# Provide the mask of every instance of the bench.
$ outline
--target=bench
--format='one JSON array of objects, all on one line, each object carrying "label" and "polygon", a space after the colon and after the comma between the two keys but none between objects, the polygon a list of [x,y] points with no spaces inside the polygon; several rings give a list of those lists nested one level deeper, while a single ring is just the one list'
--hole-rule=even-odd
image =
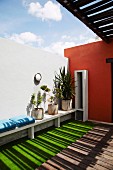
[{"label": "bench", "polygon": [[73,110],[65,111],[60,111],[59,109],[58,114],[54,115],[50,115],[46,113],[44,114],[44,118],[41,120],[35,120],[35,122],[21,127],[16,127],[15,129],[11,130],[1,133],[0,134],[0,138],[9,135],[16,133],[20,131],[22,131],[26,129],[28,130],[28,138],[33,139],[34,139],[34,133],[35,133],[34,129],[35,127],[50,121],[54,120],[54,123],[55,127],[60,127],[61,119],[61,118],[66,116],[67,115],[71,115],[69,114],[75,113],[76,109],[71,109]]}]

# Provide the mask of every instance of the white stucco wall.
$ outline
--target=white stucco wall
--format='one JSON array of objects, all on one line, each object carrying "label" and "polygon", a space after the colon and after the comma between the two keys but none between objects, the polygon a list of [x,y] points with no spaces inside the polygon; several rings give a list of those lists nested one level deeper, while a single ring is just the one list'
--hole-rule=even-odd
[{"label": "white stucco wall", "polygon": [[54,71],[58,72],[60,67],[62,66],[66,66],[67,67],[68,60],[66,58],[47,52],[41,50],[36,48],[30,47],[16,43],[6,39],[0,38],[0,119],[7,118],[17,115],[24,114],[26,114],[26,108],[29,102],[31,94],[37,90],[37,88],[34,84],[33,79],[35,74],[39,72],[42,76],[41,84],[37,87],[39,88],[40,85],[47,84],[51,89],[53,85]]}]

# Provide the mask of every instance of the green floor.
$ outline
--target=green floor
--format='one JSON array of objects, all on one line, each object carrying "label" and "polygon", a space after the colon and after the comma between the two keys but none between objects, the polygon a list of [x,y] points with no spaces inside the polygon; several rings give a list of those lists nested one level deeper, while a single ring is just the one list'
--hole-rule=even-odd
[{"label": "green floor", "polygon": [[39,166],[48,159],[55,155],[63,149],[80,138],[91,129],[92,129],[94,125],[88,122],[84,123],[77,121],[70,121],[63,123],[61,127],[59,128],[49,128],[35,134],[35,139],[29,140],[26,138],[21,139],[3,146],[0,149],[0,170],[33,170],[37,167]]}]

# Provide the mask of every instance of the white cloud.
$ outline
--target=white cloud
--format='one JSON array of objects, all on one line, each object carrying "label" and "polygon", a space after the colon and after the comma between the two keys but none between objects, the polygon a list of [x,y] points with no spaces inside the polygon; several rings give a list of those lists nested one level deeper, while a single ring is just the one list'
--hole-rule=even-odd
[{"label": "white cloud", "polygon": [[83,40],[85,40],[84,43],[85,44],[93,42],[101,41],[102,39],[100,37],[96,36],[94,37],[90,37],[86,39]]},{"label": "white cloud", "polygon": [[8,35],[5,37],[11,40],[13,40],[17,42],[22,44],[26,44],[34,46],[41,46],[43,42],[43,39],[39,36],[36,35],[36,34],[29,32],[22,32],[24,33],[16,34],[17,33],[10,35]]},{"label": "white cloud", "polygon": [[19,43],[23,44],[27,44],[35,47],[39,47],[44,50],[54,53],[61,56],[64,56],[64,49],[69,48],[80,45],[89,43],[93,42],[98,41],[101,39],[97,37],[89,37],[85,35],[81,34],[77,37],[72,36],[68,35],[62,35],[60,40],[56,42],[54,42],[49,45],[44,47],[43,45],[44,40],[39,36],[33,33],[29,32],[24,32],[19,34],[6,35],[5,37],[11,40],[13,40]]},{"label": "white cloud", "polygon": [[74,36],[66,35],[62,35],[61,39],[64,41],[76,41],[78,39]]},{"label": "white cloud", "polygon": [[53,43],[49,46],[44,48],[44,50],[57,54],[61,56],[64,56],[64,49],[67,48],[72,47],[76,45],[75,42],[66,42],[61,41]]},{"label": "white cloud", "polygon": [[22,1],[22,5],[26,8],[28,7],[30,3],[34,1],[35,0],[20,0]]},{"label": "white cloud", "polygon": [[61,56],[64,56],[64,49],[69,48],[76,46],[77,46],[93,42],[100,41],[101,39],[97,37],[91,37],[85,36],[82,34],[81,34],[77,37],[67,35],[63,35],[61,38],[61,40],[51,44],[47,47],[44,48],[44,50],[46,50],[50,52],[52,52]]},{"label": "white cloud", "polygon": [[60,4],[56,3],[53,3],[53,2],[49,0],[48,2],[43,5],[45,6],[43,6],[38,2],[34,2],[30,3],[28,9],[28,13],[32,15],[33,16],[38,17],[36,18],[41,18],[43,20],[51,20],[60,21],[62,18],[62,14],[60,8]]}]

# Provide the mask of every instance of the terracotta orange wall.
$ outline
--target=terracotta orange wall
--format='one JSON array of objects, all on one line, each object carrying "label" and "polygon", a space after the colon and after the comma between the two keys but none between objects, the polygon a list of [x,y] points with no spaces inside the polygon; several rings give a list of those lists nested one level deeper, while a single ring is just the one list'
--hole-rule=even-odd
[{"label": "terracotta orange wall", "polygon": [[74,70],[84,70],[84,69],[88,70],[88,114],[88,119],[94,120],[107,122],[111,122],[112,120],[112,109],[111,104],[112,100],[111,91],[111,65],[110,63],[106,63],[106,58],[113,58],[113,42],[109,43],[111,44],[106,44],[106,43],[102,41],[92,43],[65,49],[64,54],[65,52],[65,57],[69,58],[69,67],[72,74],[74,75]]}]

